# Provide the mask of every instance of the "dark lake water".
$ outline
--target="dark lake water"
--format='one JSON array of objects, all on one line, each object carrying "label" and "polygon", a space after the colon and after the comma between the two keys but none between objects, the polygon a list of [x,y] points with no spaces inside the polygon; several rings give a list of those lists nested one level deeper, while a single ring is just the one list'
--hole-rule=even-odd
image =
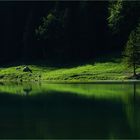
[{"label": "dark lake water", "polygon": [[77,139],[100,138],[117,139],[140,138],[140,85],[139,83],[99,84],[48,84],[42,83],[34,84],[36,83],[14,84],[7,84],[0,83],[0,138],[12,138],[16,139],[21,138],[32,138],[37,139],[42,138],[57,139],[57,138],[61,139],[65,138],[70,139]]}]

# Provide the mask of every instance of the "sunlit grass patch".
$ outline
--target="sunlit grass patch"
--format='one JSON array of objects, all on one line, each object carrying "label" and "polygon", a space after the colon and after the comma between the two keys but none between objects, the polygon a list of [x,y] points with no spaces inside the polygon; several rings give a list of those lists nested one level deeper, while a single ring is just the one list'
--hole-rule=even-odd
[{"label": "sunlit grass patch", "polygon": [[[12,67],[2,68],[0,70],[0,80],[4,80],[23,81],[40,81],[47,80],[54,81],[52,80],[59,81],[81,81],[100,80],[121,80],[128,79],[132,73],[132,69],[126,67],[123,63],[119,62],[96,62],[98,63],[94,63],[86,64],[81,66],[69,67],[65,67],[61,68],[57,67],[51,67],[35,65],[28,65],[28,67],[32,70],[32,74],[31,72],[23,72],[23,69],[24,65],[16,66]],[[140,72],[140,68],[136,71]]]},{"label": "sunlit grass patch", "polygon": [[84,80],[93,79],[103,80],[110,79],[123,79],[125,77],[124,74],[126,68],[121,63],[120,65],[115,63],[109,62],[107,63],[96,63],[92,65],[88,65],[76,67],[67,69],[63,69],[55,70],[51,72],[47,73],[44,73],[44,79],[49,79],[47,80],[56,79],[61,79],[65,80],[78,79],[76,80],[82,79],[80,80],[86,79]]}]

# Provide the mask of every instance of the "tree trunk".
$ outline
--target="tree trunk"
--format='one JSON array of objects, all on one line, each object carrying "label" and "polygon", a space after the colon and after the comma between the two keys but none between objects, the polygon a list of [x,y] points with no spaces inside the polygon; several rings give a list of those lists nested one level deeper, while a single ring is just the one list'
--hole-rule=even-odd
[{"label": "tree trunk", "polygon": [[133,77],[136,78],[136,60],[135,55],[135,51],[133,49]]},{"label": "tree trunk", "polygon": [[136,77],[136,65],[134,61],[133,66],[133,76]]}]

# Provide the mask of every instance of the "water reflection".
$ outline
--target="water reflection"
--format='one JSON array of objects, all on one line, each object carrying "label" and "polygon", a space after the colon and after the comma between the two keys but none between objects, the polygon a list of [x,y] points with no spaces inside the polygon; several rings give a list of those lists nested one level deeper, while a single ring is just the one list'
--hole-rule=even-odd
[{"label": "water reflection", "polygon": [[[5,85],[5,93],[3,84],[0,88],[1,91],[0,96],[0,138],[66,138],[84,138],[82,139],[91,138],[140,138],[140,100],[139,87],[140,87],[138,83],[133,83],[129,84],[108,84],[72,85],[50,85],[46,84],[34,85],[19,85],[13,89],[9,86]],[[20,93],[14,95],[18,91]],[[24,92],[27,94],[22,94]]]},{"label": "water reflection", "polygon": [[23,88],[23,93],[26,95],[30,95],[28,94],[32,91],[32,87],[28,87],[30,88]]}]

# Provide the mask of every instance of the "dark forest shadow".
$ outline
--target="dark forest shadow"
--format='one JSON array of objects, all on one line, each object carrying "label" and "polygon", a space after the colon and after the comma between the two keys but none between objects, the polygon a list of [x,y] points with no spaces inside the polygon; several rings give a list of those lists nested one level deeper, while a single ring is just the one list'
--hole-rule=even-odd
[{"label": "dark forest shadow", "polygon": [[1,64],[2,69],[3,68],[6,68],[12,66],[12,67],[15,66],[24,65],[22,66],[30,65],[34,65],[42,67],[46,67],[63,68],[70,68],[79,66],[88,65],[86,64],[94,65],[95,62],[100,63],[111,62],[116,63],[120,63],[121,61],[121,57],[122,57],[120,53],[115,53],[111,54],[99,54],[98,57],[94,58],[84,59],[86,58],[78,58],[73,60],[69,59],[64,59],[63,57],[58,59],[54,59],[52,58],[44,60],[45,59],[35,60],[27,60],[24,62],[20,60],[19,60],[16,62],[12,62],[5,64]]}]

